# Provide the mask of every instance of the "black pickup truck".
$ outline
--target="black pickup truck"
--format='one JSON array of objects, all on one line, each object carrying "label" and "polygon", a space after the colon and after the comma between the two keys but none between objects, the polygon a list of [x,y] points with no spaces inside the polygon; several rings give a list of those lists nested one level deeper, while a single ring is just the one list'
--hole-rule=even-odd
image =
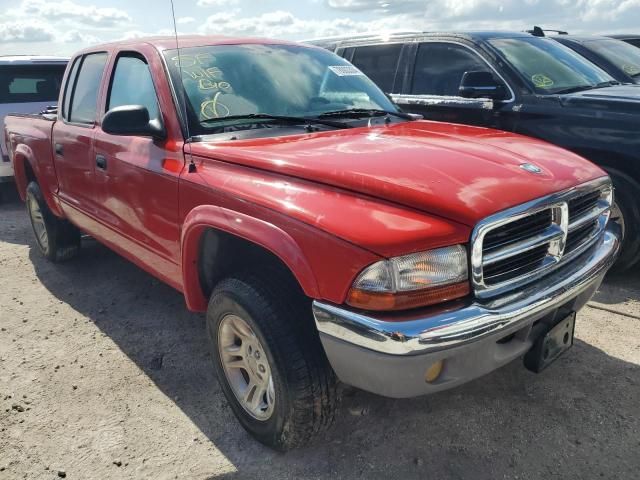
[{"label": "black pickup truck", "polygon": [[616,202],[613,217],[622,225],[625,236],[622,253],[615,267],[619,270],[628,269],[640,261],[640,115],[640,85],[623,85],[597,66],[567,47],[551,39],[518,32],[471,32],[467,33],[405,33],[387,36],[365,35],[310,41],[316,45],[330,49],[350,61],[375,82],[408,112],[421,114],[427,119],[491,127],[543,139],[577,153],[605,168],[612,178],[616,189]]}]

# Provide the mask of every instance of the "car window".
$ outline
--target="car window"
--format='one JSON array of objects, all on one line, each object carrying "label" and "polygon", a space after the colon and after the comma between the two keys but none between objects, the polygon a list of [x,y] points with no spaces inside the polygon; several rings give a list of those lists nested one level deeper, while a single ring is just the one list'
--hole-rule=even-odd
[{"label": "car window", "polygon": [[0,104],[40,102],[57,102],[58,97],[65,68],[65,64],[53,65],[41,65],[27,65],[15,66],[11,65],[0,67]]},{"label": "car window", "polygon": [[141,105],[147,108],[150,119],[156,119],[159,115],[159,111],[157,98],[148,64],[140,57],[127,55],[118,58],[111,82],[111,87],[107,109],[109,110],[115,107],[126,105]]},{"label": "car window", "polygon": [[533,89],[538,94],[552,94],[575,89],[584,89],[591,88],[604,82],[615,81],[612,77],[591,62],[569,48],[550,38],[528,37],[502,38],[488,40],[490,44],[496,49],[500,56],[516,70]]},{"label": "car window", "polygon": [[76,123],[91,123],[95,122],[97,107],[97,97],[107,57],[106,53],[87,54],[83,60],[72,92],[71,107],[69,114],[69,121]]},{"label": "car window", "polygon": [[81,56],[75,59],[68,76],[64,89],[64,93],[62,105],[62,117],[67,121],[70,108],[71,95],[79,67],[82,61]]},{"label": "car window", "polygon": [[396,73],[402,47],[402,44],[387,44],[385,45],[380,45],[357,47],[353,55],[352,63],[371,79],[385,92],[392,93]]},{"label": "car window", "polygon": [[640,48],[640,39],[630,39],[632,40],[627,40],[626,42],[636,47]]},{"label": "car window", "polygon": [[423,95],[458,96],[460,84],[465,72],[476,71],[491,71],[487,64],[475,53],[463,46],[449,43],[422,43],[418,49],[412,83],[411,94]]},{"label": "car window", "polygon": [[584,46],[594,52],[600,55],[618,68],[622,70],[628,75],[634,78],[640,77],[640,49],[622,41],[611,39],[597,39],[584,42]]}]

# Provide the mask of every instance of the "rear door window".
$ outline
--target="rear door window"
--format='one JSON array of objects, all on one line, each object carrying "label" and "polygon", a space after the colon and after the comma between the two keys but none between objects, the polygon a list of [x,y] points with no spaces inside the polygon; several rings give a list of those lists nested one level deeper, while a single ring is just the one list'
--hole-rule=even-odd
[{"label": "rear door window", "polygon": [[50,102],[56,103],[57,101],[66,64],[37,64],[35,65],[9,65],[0,67],[0,104],[21,103]]},{"label": "rear door window", "polygon": [[402,48],[402,44],[387,44],[383,45],[378,45],[359,47],[355,48],[355,52],[353,54],[352,63],[379,86],[385,92],[392,93],[394,86],[394,82]]},{"label": "rear door window", "polygon": [[412,83],[411,93],[417,95],[454,96],[459,96],[459,89],[462,78],[465,72],[474,71],[491,71],[487,65],[477,54],[465,47],[457,44],[432,42],[434,43],[422,43],[418,49]]},{"label": "rear door window", "polygon": [[83,60],[73,88],[70,109],[68,117],[69,121],[74,123],[93,124],[96,118],[97,104],[98,94],[107,58],[107,53],[96,53],[86,55]]},{"label": "rear door window", "polygon": [[71,95],[77,74],[79,66],[82,60],[80,56],[74,60],[69,73],[64,87],[64,91],[62,103],[62,118],[68,121],[68,116],[70,108]]},{"label": "rear door window", "polygon": [[107,110],[120,106],[129,105],[141,105],[147,108],[151,120],[159,118],[159,111],[157,98],[151,74],[148,65],[145,60],[135,55],[123,55],[118,58],[112,79]]}]

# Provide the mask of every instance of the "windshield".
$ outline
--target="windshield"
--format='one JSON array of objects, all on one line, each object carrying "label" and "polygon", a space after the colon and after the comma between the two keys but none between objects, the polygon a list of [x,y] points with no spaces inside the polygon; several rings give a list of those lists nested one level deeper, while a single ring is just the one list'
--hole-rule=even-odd
[{"label": "windshield", "polygon": [[493,39],[488,41],[510,65],[523,76],[525,80],[536,93],[543,94],[552,94],[572,90],[587,89],[608,82],[615,81],[609,75],[570,49],[551,39],[535,37]]},{"label": "windshield", "polygon": [[[181,83],[186,94],[190,135],[200,135],[210,133],[219,129],[221,124],[230,123],[237,127],[250,122],[236,117],[254,114],[313,118],[328,112],[351,109],[378,109],[396,112],[398,110],[377,86],[349,62],[326,50],[296,45],[241,44],[208,46],[182,49],[164,52],[176,90]],[[180,81],[180,66],[182,70],[182,81]],[[224,117],[235,117],[225,121]]]},{"label": "windshield", "polygon": [[585,42],[585,47],[602,56],[612,64],[622,70],[628,75],[636,79],[640,79],[640,49],[622,41],[611,39],[599,39]]}]

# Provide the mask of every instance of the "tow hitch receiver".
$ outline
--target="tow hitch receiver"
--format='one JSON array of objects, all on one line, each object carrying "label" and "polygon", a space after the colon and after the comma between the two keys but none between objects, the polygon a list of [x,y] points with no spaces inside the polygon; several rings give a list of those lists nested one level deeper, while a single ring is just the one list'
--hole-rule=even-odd
[{"label": "tow hitch receiver", "polygon": [[524,360],[524,364],[526,368],[536,373],[540,372],[557,359],[563,353],[573,345],[576,313],[572,312],[543,335],[537,339],[531,349],[525,355]]}]

